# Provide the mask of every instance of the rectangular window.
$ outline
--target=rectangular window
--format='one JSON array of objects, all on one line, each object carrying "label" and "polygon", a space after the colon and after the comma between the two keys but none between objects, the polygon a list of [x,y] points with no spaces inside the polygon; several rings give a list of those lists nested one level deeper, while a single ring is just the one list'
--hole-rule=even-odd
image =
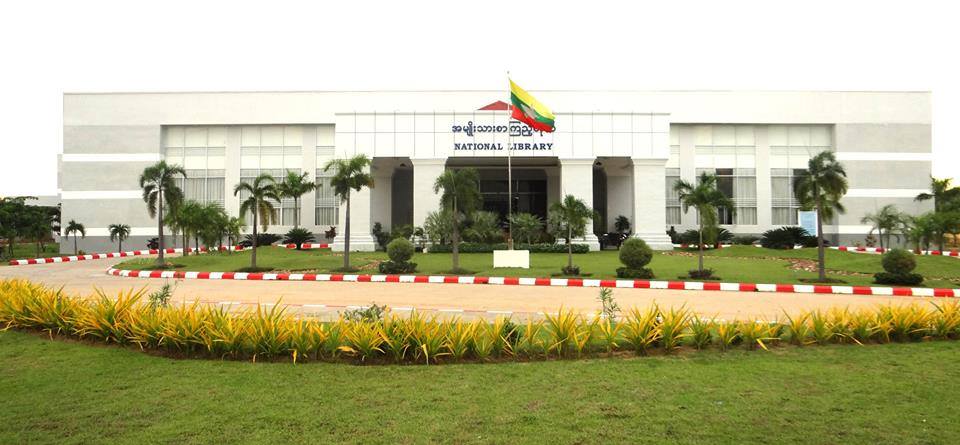
[{"label": "rectangular window", "polygon": [[315,183],[317,186],[315,193],[316,208],[315,211],[315,224],[318,226],[336,226],[339,222],[338,215],[339,217],[339,199],[335,194],[330,182],[331,178],[328,173],[323,171],[322,168],[317,168]]},{"label": "rectangular window", "polygon": [[795,199],[792,186],[794,178],[803,172],[803,169],[772,168],[771,171],[771,187],[772,219],[771,221],[773,225],[794,225],[798,224],[797,217],[797,212],[799,209],[799,202]]},{"label": "rectangular window", "polygon": [[680,178],[680,168],[666,168],[666,188],[665,192],[666,196],[666,225],[677,225],[681,224],[681,208],[678,194],[673,187]]},{"label": "rectangular window", "polygon": [[706,169],[699,168],[697,172],[698,178],[701,173],[707,173],[717,175],[717,186],[718,190],[733,201],[735,211],[731,212],[724,209],[719,210],[719,225],[757,225],[757,197],[756,170],[752,168],[728,168]]},{"label": "rectangular window", "polygon": [[797,216],[799,204],[793,195],[793,179],[806,169],[808,160],[820,152],[832,150],[832,134],[831,127],[827,125],[773,125],[768,128],[768,140],[770,147],[771,189],[771,224],[776,225],[798,225]]},{"label": "rectangular window", "polygon": [[225,161],[226,127],[202,126],[164,127],[164,158],[168,163],[178,165],[186,169],[186,179],[178,179],[178,185],[183,192],[185,199],[203,203],[214,203],[223,206],[225,192]]}]

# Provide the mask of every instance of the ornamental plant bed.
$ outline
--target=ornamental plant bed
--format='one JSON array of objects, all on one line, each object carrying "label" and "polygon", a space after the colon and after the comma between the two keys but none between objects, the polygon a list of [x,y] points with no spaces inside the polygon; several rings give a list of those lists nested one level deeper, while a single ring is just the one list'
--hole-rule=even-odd
[{"label": "ornamental plant bed", "polygon": [[814,344],[860,344],[960,338],[960,301],[952,300],[930,305],[888,305],[854,310],[839,308],[786,314],[783,319],[765,322],[750,320],[719,320],[699,316],[684,307],[665,308],[655,305],[627,310],[616,319],[588,316],[562,308],[539,319],[529,318],[518,323],[502,317],[489,321],[444,320],[414,312],[404,318],[387,313],[380,318],[326,322],[287,314],[285,305],[259,305],[254,309],[231,312],[216,307],[197,304],[177,307],[155,306],[144,301],[145,291],[126,291],[114,296],[98,292],[100,299],[85,299],[22,280],[0,281],[0,322],[10,328],[44,332],[104,344],[114,344],[186,357],[252,360],[328,361],[359,364],[403,363],[420,364],[502,361],[548,360],[606,356],[631,353],[637,355],[670,354],[689,349],[767,349],[787,342],[799,346]]}]

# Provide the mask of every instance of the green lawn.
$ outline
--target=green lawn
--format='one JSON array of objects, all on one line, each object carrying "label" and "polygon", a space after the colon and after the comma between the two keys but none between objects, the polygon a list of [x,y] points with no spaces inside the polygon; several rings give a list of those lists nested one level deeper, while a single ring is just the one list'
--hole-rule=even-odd
[{"label": "green lawn", "polygon": [[9,331],[0,333],[0,390],[5,404],[0,413],[0,443],[535,443],[802,443],[819,444],[852,443],[943,444],[960,443],[960,425],[955,418],[955,402],[960,396],[960,342],[947,342],[775,349],[771,352],[711,351],[662,357],[431,366],[359,366],[319,363],[308,364],[229,362],[159,358],[128,349],[49,340],[38,335]]},{"label": "green lawn", "polygon": [[[779,258],[816,259],[816,249],[786,250],[775,250],[746,246],[736,246],[708,252],[704,263],[726,282],[796,283],[802,278],[815,278],[817,273],[790,269],[788,262]],[[312,250],[298,251],[273,247],[263,247],[258,250],[258,266],[269,267],[279,271],[306,271],[329,272],[342,266],[342,257],[325,250]],[[558,274],[567,260],[566,254],[531,254],[531,269],[492,269],[492,254],[461,254],[461,267],[483,276],[528,276],[547,277]],[[918,265],[917,272],[927,277],[926,285],[932,287],[960,287],[960,260],[955,258],[923,256],[917,258]],[[206,271],[234,271],[249,266],[249,252],[234,253],[216,253],[173,259],[181,270]],[[861,254],[829,250],[827,254],[828,269],[872,274],[882,270],[879,255]],[[574,255],[574,260],[583,273],[595,278],[615,278],[615,271],[620,265],[617,250]],[[658,279],[674,280],[696,267],[696,257],[683,255],[679,252],[663,253],[657,252],[650,265]],[[417,254],[412,260],[418,264],[419,274],[443,274],[451,269],[451,254]],[[351,254],[352,264],[367,273],[378,273],[371,261],[386,260],[385,252]],[[118,267],[128,269],[147,269],[153,266],[153,260],[141,258],[120,263]],[[832,277],[841,279],[852,285],[868,285],[872,283],[872,276],[833,275]]]}]

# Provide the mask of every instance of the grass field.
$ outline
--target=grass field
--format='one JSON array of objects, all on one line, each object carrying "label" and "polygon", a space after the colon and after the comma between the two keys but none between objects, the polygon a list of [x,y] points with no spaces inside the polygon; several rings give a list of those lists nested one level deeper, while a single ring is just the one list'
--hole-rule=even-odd
[{"label": "grass field", "polygon": [[128,349],[49,340],[38,335],[9,331],[0,333],[0,394],[4,394],[4,409],[0,410],[0,443],[440,443],[852,443],[947,444],[960,442],[960,423],[955,421],[955,402],[960,396],[960,342],[947,342],[775,349],[771,352],[715,351],[660,357],[431,366],[356,366],[320,363],[310,364],[229,362],[159,358]]},{"label": "grass field", "polygon": [[[14,245],[14,253],[12,257],[8,257],[8,252],[5,245],[0,255],[0,265],[7,265],[7,262],[11,259],[37,258],[37,249],[35,243],[19,243]],[[46,243],[40,254],[40,257],[49,257],[60,256],[58,243]]]},{"label": "grass field", "polygon": [[[802,278],[815,278],[817,273],[791,269],[787,259],[816,260],[816,249],[782,250],[763,249],[750,246],[735,246],[706,253],[705,265],[726,282],[797,283]],[[342,257],[325,250],[311,250],[299,251],[274,247],[263,247],[258,250],[258,266],[272,268],[278,271],[305,271],[330,272],[342,266]],[[548,277],[559,273],[567,258],[565,254],[531,254],[531,269],[492,269],[492,253],[480,254],[461,254],[461,267],[484,276],[527,276]],[[861,273],[865,276],[830,273],[831,277],[841,279],[852,285],[868,285],[872,283],[872,274],[881,271],[880,256],[829,250],[826,255],[829,270]],[[960,259],[944,257],[923,256],[917,258],[918,267],[916,271],[928,278],[924,285],[932,287],[960,287]],[[234,253],[217,253],[174,259],[180,270],[207,271],[234,271],[249,266],[249,252]],[[656,253],[649,267],[653,269],[658,279],[674,280],[696,267],[697,257],[676,252]],[[595,278],[614,278],[616,268],[620,267],[617,250],[575,255],[574,260],[583,273]],[[412,261],[418,263],[418,273],[431,274],[443,274],[450,270],[451,264],[450,254],[416,254]],[[361,267],[365,273],[378,273],[370,262],[387,259],[384,252],[351,253],[351,261],[354,267]],[[120,263],[118,267],[137,270],[151,268],[154,264],[153,260],[141,258]]]}]

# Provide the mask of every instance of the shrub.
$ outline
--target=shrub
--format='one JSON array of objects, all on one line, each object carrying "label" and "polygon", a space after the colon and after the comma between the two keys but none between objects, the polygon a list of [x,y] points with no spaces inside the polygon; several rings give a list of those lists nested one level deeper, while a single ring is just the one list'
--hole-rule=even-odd
[{"label": "shrub", "polygon": [[697,269],[693,269],[688,271],[688,277],[694,279],[708,279],[713,278],[713,269],[704,269],[701,271]]},{"label": "shrub", "polygon": [[490,244],[502,242],[504,238],[504,234],[502,229],[499,224],[498,217],[496,213],[485,211],[475,211],[470,216],[470,224],[463,232],[463,237],[465,241],[480,243]]},{"label": "shrub", "polygon": [[378,268],[379,272],[385,274],[404,274],[416,272],[417,267],[417,263],[411,262],[406,262],[400,263],[390,260],[379,263]]},{"label": "shrub", "polygon": [[740,236],[735,236],[732,241],[733,244],[742,245],[752,245],[761,239],[760,237],[751,235],[742,235]]},{"label": "shrub", "polygon": [[386,248],[386,244],[390,241],[390,232],[384,232],[381,222],[375,222],[371,229],[371,235],[374,237],[376,244],[378,250],[383,250]]},{"label": "shrub", "polygon": [[671,226],[669,230],[665,233],[670,237],[671,241],[671,243],[675,244],[679,244],[683,243],[682,237],[681,236],[676,230],[674,226]]},{"label": "shrub", "polygon": [[619,252],[619,259],[627,268],[640,269],[650,263],[653,253],[645,241],[639,238],[629,238],[623,244]]},{"label": "shrub", "polygon": [[[567,253],[566,245],[562,244],[558,244],[538,243],[539,244],[515,244],[514,248],[518,250],[528,250],[532,253]],[[507,250],[506,243],[489,244],[467,243],[465,242],[460,244],[459,249],[460,253],[489,253],[495,250]],[[429,253],[449,253],[453,250],[451,245],[434,244],[429,249]],[[572,250],[574,254],[581,254],[589,252],[589,246],[582,244],[572,244]]]},{"label": "shrub", "polygon": [[395,274],[400,273],[411,273],[416,270],[417,264],[408,261],[412,258],[415,250],[413,244],[405,238],[396,238],[387,245],[387,253],[390,260],[380,263],[378,267],[381,273]]},{"label": "shrub", "polygon": [[21,280],[0,280],[0,322],[3,326],[100,343],[115,343],[146,351],[172,352],[178,356],[261,361],[265,359],[293,361],[321,360],[360,363],[445,363],[494,357],[518,361],[619,352],[634,350],[638,354],[672,351],[685,339],[699,349],[713,347],[721,351],[739,345],[749,350],[772,347],[780,338],[796,345],[857,342],[862,344],[958,338],[960,301],[946,301],[937,305],[890,305],[849,310],[811,311],[785,314],[786,318],[768,323],[709,320],[691,316],[687,310],[654,306],[629,309],[610,324],[617,308],[608,291],[600,297],[607,319],[585,316],[566,309],[546,316],[547,321],[528,318],[518,326],[506,317],[491,322],[480,319],[470,322],[443,320],[415,313],[402,317],[392,316],[386,306],[373,304],[367,307],[344,311],[339,320],[325,321],[289,313],[282,304],[239,311],[217,309],[203,304],[164,306],[150,306],[143,290],[108,295],[98,290],[98,298],[88,299]]},{"label": "shrub", "polygon": [[387,310],[387,305],[378,305],[373,303],[369,306],[355,309],[345,310],[342,314],[343,320],[354,322],[377,322],[382,321]]},{"label": "shrub", "polygon": [[[267,233],[259,233],[257,237],[257,246],[266,246],[271,245],[276,242],[281,240],[281,236],[277,234]],[[249,234],[245,236],[243,241],[238,244],[242,247],[252,247],[253,243],[253,234]]]},{"label": "shrub", "polygon": [[772,249],[793,249],[797,244],[802,244],[805,238],[814,238],[814,243],[816,243],[816,238],[810,236],[806,230],[800,227],[791,226],[768,230],[763,233],[760,239],[761,246]]},{"label": "shrub", "polygon": [[414,236],[415,230],[414,226],[409,224],[405,224],[394,228],[390,234],[391,240],[401,238],[409,240]]},{"label": "shrub", "polygon": [[[715,228],[715,237],[711,237],[709,231],[705,232],[704,235],[703,241],[705,245],[709,245],[717,243],[729,243],[734,239],[734,235],[729,230],[721,228]],[[684,231],[679,237],[681,243],[686,244],[697,245],[699,242],[699,231],[695,229]]]},{"label": "shrub", "polygon": [[159,249],[159,241],[158,237],[153,237],[155,238],[150,238],[147,242],[147,248],[150,249],[155,249],[153,250]]},{"label": "shrub", "polygon": [[633,268],[621,267],[616,269],[616,273],[618,278],[627,279],[651,279],[655,277],[655,276],[652,270],[648,268]]},{"label": "shrub", "polygon": [[908,285],[908,286],[919,285],[925,280],[920,274],[912,273],[916,266],[916,261],[912,253],[904,249],[897,248],[889,251],[883,254],[881,262],[885,272],[874,274],[875,282],[879,284]]},{"label": "shrub", "polygon": [[297,249],[301,249],[302,244],[316,241],[312,232],[304,228],[294,228],[287,232],[283,240],[283,243],[288,244],[295,244]]},{"label": "shrub", "polygon": [[412,257],[414,253],[414,247],[411,242],[404,238],[396,238],[387,245],[387,254],[391,261],[402,263],[409,261]]},{"label": "shrub", "polygon": [[[801,247],[812,248],[818,247],[818,237],[814,236],[806,236],[801,239],[800,243]],[[829,240],[825,239],[823,241],[824,246],[829,246],[830,244]]]},{"label": "shrub", "polygon": [[916,262],[913,254],[906,250],[905,249],[895,248],[882,255],[881,263],[885,271],[892,274],[904,274],[912,272],[916,267]]},{"label": "shrub", "polygon": [[580,275],[580,267],[575,265],[571,267],[565,266],[562,267],[561,270],[564,275]]},{"label": "shrub", "polygon": [[148,295],[148,301],[151,307],[166,307],[169,305],[169,301],[173,294],[172,285],[169,282],[164,284],[161,288]]},{"label": "shrub", "polygon": [[913,286],[921,284],[924,280],[922,275],[914,273],[896,274],[885,272],[881,272],[874,275],[874,279],[875,283],[880,284],[898,285]]}]

